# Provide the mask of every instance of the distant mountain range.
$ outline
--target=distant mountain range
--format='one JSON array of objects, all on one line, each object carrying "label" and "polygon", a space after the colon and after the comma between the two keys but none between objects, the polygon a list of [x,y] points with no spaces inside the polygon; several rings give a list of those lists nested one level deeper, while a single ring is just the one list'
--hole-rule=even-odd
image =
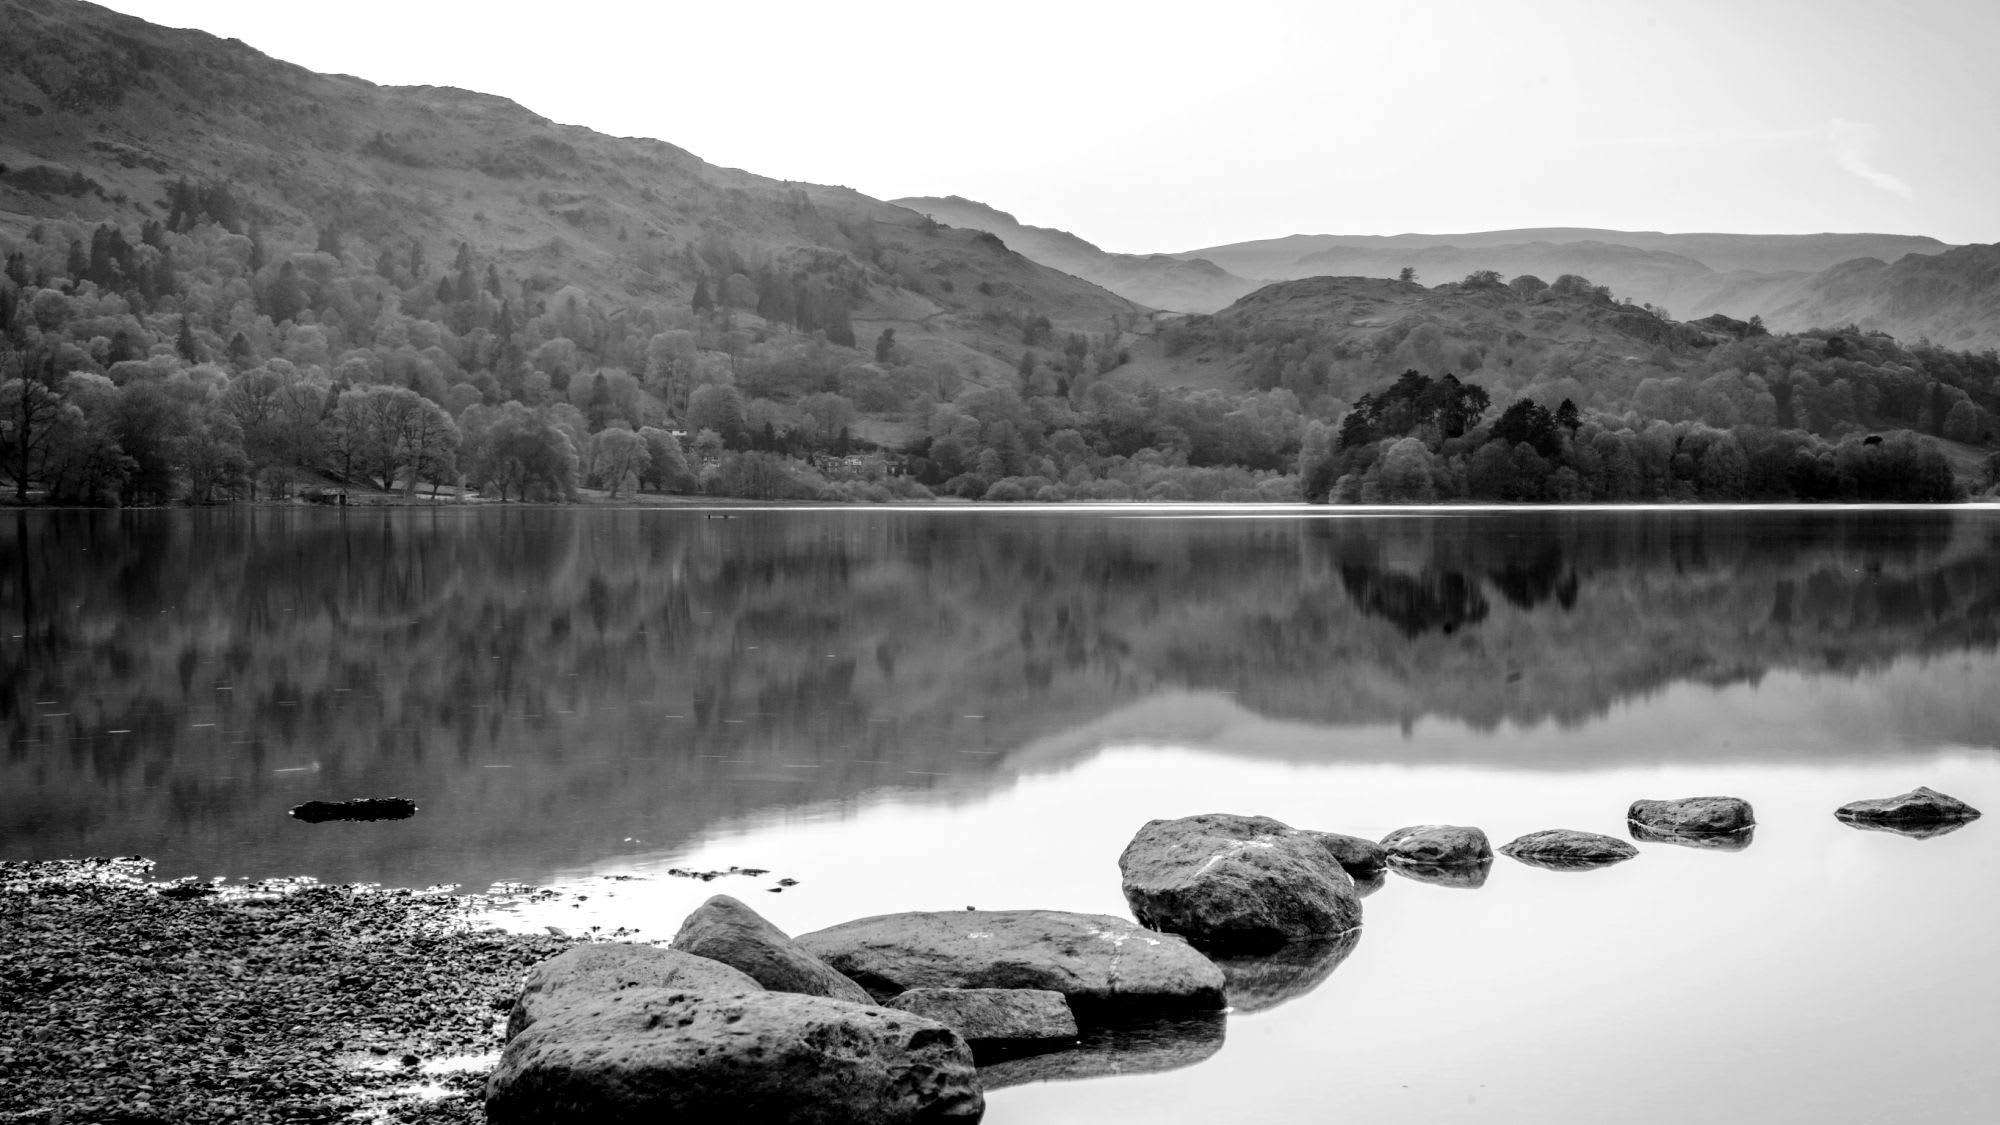
[{"label": "distant mountain range", "polygon": [[1544,228],[1428,235],[1294,235],[1165,254],[1112,254],[1066,231],[1022,224],[1008,213],[976,201],[950,196],[903,198],[894,202],[951,224],[990,232],[1027,256],[1155,308],[1192,313],[1216,312],[1265,283],[1323,276],[1393,278],[1409,267],[1426,286],[1461,279],[1478,270],[1495,270],[1507,278],[1528,274],[1552,282],[1566,273],[1582,276],[1624,298],[1655,305],[1687,320],[1719,313],[1741,320],[1760,315],[1773,330],[1795,331],[1853,323],[1913,342],[1921,336],[1955,348],[2000,347],[2000,249],[1990,246],[1954,247],[1930,237],[1889,234],[1762,235],[1617,231],[1587,228]]}]

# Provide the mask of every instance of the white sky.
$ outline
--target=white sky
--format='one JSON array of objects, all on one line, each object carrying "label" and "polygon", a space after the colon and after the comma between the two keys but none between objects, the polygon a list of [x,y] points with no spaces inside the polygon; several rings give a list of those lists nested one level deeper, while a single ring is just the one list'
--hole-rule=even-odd
[{"label": "white sky", "polygon": [[665,140],[712,162],[775,177],[851,186],[876,197],[958,193],[1121,251],[1173,251],[1292,233],[1450,232],[1547,225],[1746,232],[1873,231],[1932,235],[1953,242],[2000,242],[2000,104],[1991,57],[2000,29],[1997,0],[1592,0],[1156,3],[1019,0],[974,5],[896,0],[504,4],[355,0],[331,6],[248,0],[115,0],[108,6],[166,25],[202,28],[310,68],[394,84],[452,85],[507,96],[556,121]]}]

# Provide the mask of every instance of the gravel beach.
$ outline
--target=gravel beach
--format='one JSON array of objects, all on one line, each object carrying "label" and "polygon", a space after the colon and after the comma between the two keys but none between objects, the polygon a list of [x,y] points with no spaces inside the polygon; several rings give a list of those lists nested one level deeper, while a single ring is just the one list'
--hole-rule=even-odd
[{"label": "gravel beach", "polygon": [[0,862],[0,1120],[0,1125],[168,1122],[483,1121],[482,1087],[499,1049],[507,1012],[529,966],[576,943],[571,938],[507,934],[474,923],[481,901],[444,894],[286,883],[210,888],[199,883],[153,884],[145,860]]}]

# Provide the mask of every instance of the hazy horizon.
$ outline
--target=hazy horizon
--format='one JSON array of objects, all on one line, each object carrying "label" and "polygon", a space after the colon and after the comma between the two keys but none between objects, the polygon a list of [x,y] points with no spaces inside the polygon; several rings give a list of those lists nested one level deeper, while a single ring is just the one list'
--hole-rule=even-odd
[{"label": "hazy horizon", "polygon": [[113,0],[111,7],[155,22],[237,39],[286,62],[390,85],[452,85],[510,98],[555,121],[670,142],[714,163],[782,179],[848,186],[877,198],[955,194],[1123,252],[1174,252],[1301,233],[1380,235],[1570,227],[1630,231],[1763,234],[1886,233],[1930,236],[1951,244],[2000,241],[1987,185],[2000,177],[2000,155],[1977,142],[2000,127],[2000,102],[1983,93],[1979,51],[2000,32],[2000,6],[1924,0],[1888,11],[1866,3],[1777,0],[1746,6],[1694,0],[1625,11],[1561,0],[1497,9],[1475,4],[1393,11],[1268,1],[1238,8],[1225,24],[1169,8],[1086,10],[1033,3],[973,16],[892,0],[832,12],[797,3],[769,6],[753,29],[718,9],[657,10],[584,0],[555,21],[361,0],[338,23],[238,0]]}]

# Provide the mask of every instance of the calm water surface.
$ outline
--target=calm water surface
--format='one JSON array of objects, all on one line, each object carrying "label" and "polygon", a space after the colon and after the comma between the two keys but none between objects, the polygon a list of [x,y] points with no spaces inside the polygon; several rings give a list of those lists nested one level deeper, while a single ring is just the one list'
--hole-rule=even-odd
[{"label": "calm water surface", "polygon": [[[1837,804],[1928,784],[1993,811],[2000,805],[2000,512],[1394,514],[930,511],[749,512],[490,510],[11,513],[0,528],[0,857],[148,854],[164,875],[295,876],[399,885],[533,883],[566,892],[506,914],[510,926],[629,927],[662,939],[709,893],[735,893],[792,933],[890,910],[1033,907],[1124,913],[1115,858],[1147,818],[1237,811],[1374,837],[1411,822],[1480,824],[1497,842],[1557,825],[1620,834],[1630,800],[1726,792],[1752,801],[1761,825],[1740,852],[1643,845],[1639,859],[1602,871],[1556,874],[1500,859],[1480,888],[1442,887],[1390,875],[1353,950],[1243,989],[1227,1023],[1077,1061],[1100,1075],[992,1090],[988,1122],[1686,1122],[1990,1122],[1996,1113],[2000,820],[1926,840],[1854,830],[1830,816]],[[409,822],[308,826],[283,815],[304,799],[393,794],[423,806]],[[704,883],[667,872],[765,868]]]}]

